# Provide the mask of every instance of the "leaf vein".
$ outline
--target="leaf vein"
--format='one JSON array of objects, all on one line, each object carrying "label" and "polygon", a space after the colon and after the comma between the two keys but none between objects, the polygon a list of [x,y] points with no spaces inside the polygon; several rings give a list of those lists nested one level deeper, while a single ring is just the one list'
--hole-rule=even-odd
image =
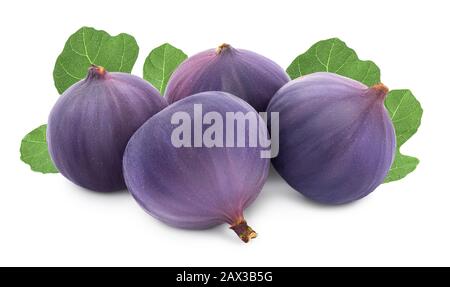
[{"label": "leaf vein", "polygon": [[90,64],[94,64],[93,63],[90,58],[88,54],[88,53],[85,37],[85,31],[86,27],[83,27],[82,30],[82,36],[83,44],[85,51],[85,53],[87,58],[90,63]]}]

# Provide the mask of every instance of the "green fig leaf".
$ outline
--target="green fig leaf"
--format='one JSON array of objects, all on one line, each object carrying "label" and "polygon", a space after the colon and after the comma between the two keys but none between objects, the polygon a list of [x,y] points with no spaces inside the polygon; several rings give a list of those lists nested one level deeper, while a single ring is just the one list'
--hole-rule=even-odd
[{"label": "green fig leaf", "polygon": [[106,70],[114,72],[123,72],[130,73],[136,61],[139,52],[139,48],[135,39],[130,35],[123,33],[116,36],[110,36],[107,32],[88,27],[83,27],[70,36],[65,45],[55,64],[53,75],[55,86],[61,95],[66,89],[86,76],[89,66],[94,64],[99,66],[103,66]]},{"label": "green fig leaf", "polygon": [[44,173],[58,173],[58,171],[54,165],[50,157],[48,150],[46,139],[46,133],[47,125],[42,125],[29,133],[22,139],[21,144],[20,150],[21,156],[21,160],[30,166],[33,171]]},{"label": "green fig leaf", "polygon": [[143,75],[144,79],[148,81],[163,95],[169,79],[172,74],[175,70],[188,56],[181,50],[176,48],[168,43],[166,43],[152,50],[146,59],[144,65],[143,71]]},{"label": "green fig leaf", "polygon": [[292,79],[308,74],[316,72],[330,72],[351,78],[363,83],[368,86],[371,86],[380,82],[380,71],[376,64],[371,61],[364,61],[360,60],[354,50],[350,48],[342,41],[337,38],[331,38],[333,39],[323,40],[316,43],[303,54],[299,55],[290,65],[287,69],[287,72]]},{"label": "green fig leaf", "polygon": [[414,171],[419,162],[417,158],[401,154],[400,149],[402,145],[416,133],[420,125],[423,112],[420,104],[414,96],[409,90],[393,90],[388,93],[385,104],[395,128],[397,145],[395,159],[387,176],[384,182],[389,182],[399,180],[403,178],[410,173]]}]

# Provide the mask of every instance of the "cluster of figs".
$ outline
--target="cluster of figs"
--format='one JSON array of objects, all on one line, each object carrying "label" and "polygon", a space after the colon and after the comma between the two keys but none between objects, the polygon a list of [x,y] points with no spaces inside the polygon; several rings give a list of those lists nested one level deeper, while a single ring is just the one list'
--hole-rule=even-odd
[{"label": "cluster of figs", "polygon": [[[105,192],[128,189],[139,205],[154,217],[171,226],[190,229],[205,229],[227,222],[245,243],[257,234],[244,220],[243,211],[256,199],[268,177],[270,162],[291,187],[313,201],[331,205],[347,203],[366,196],[382,183],[392,164],[396,142],[394,128],[384,105],[384,100],[388,90],[382,83],[370,87],[351,79],[328,72],[318,72],[291,80],[281,67],[269,59],[256,53],[224,44],[216,48],[199,53],[184,61],[171,76],[163,96],[148,82],[134,75],[107,71],[98,65],[90,67],[85,78],[67,89],[54,106],[49,117],[47,135],[50,155],[56,167],[67,179],[80,186],[94,191]],[[175,113],[182,112],[193,116],[195,104],[201,104],[204,112],[214,112],[224,117],[229,112],[268,112],[269,118],[255,129],[264,136],[269,134],[272,113],[279,113],[279,154],[272,159],[262,157],[260,145],[239,147],[202,146],[178,147],[173,145],[172,136],[174,126],[171,120]],[[249,133],[256,132],[247,127]]]}]

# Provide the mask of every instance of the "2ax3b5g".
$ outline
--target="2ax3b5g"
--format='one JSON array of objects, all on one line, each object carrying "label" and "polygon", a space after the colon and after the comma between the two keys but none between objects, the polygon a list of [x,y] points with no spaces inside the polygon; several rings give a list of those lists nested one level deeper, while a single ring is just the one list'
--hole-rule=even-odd
[{"label": "2ax3b5g", "polygon": [[272,272],[220,272],[220,281],[225,282],[271,282],[272,280]]}]

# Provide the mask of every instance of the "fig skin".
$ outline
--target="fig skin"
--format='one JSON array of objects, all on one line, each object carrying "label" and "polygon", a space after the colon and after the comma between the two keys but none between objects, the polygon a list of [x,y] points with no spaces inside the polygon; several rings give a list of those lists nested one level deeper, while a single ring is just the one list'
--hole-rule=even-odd
[{"label": "fig skin", "polygon": [[254,52],[242,49],[236,49],[227,44],[223,44],[216,49],[212,49],[201,52],[189,58],[182,63],[173,74],[169,80],[165,96],[169,104],[194,94],[206,91],[222,91],[230,93],[246,101],[259,112],[265,112],[270,100],[279,89],[291,79],[280,66],[271,60]]},{"label": "fig skin", "polygon": [[64,92],[51,111],[48,122],[47,137],[50,155],[57,169],[67,178],[74,183],[87,189],[102,192],[108,192],[125,189],[125,184],[122,171],[122,161],[123,153],[130,137],[146,120],[167,106],[167,103],[157,90],[147,82],[135,76],[123,73],[107,72],[101,67],[92,66],[89,70],[86,79],[79,81]]},{"label": "fig skin", "polygon": [[388,91],[384,85],[379,84],[369,88],[360,82],[331,73],[320,72],[298,78],[281,88],[273,98],[268,107],[269,117],[271,112],[279,112],[280,126],[279,141],[280,139],[279,155],[272,160],[274,167],[290,186],[311,200],[325,204],[343,204],[362,198],[370,193],[383,182],[393,161],[396,143],[394,127],[383,102]]},{"label": "fig skin", "polygon": [[[258,196],[267,178],[270,162],[269,158],[261,158],[260,153],[263,148],[259,146],[253,147],[204,147],[174,147],[171,141],[172,131],[178,126],[170,124],[172,115],[177,112],[187,112],[193,121],[194,104],[202,104],[203,114],[213,111],[219,113],[224,120],[224,132],[226,128],[225,117],[227,112],[254,112],[259,121],[263,121],[252,107],[241,99],[227,93],[215,91],[209,91],[190,96],[171,105],[147,121],[131,138],[126,149],[123,160],[125,181],[130,192],[139,204],[152,216],[171,226],[188,229],[206,229],[227,222],[243,241],[247,242],[257,234],[249,227],[244,219],[243,212]],[[263,123],[258,128],[260,133],[267,137],[267,127]],[[246,134],[257,132],[246,127]],[[194,130],[192,126],[191,131],[191,142],[194,138]],[[203,132],[207,129],[204,124]],[[237,139],[235,130],[235,144]]]}]

